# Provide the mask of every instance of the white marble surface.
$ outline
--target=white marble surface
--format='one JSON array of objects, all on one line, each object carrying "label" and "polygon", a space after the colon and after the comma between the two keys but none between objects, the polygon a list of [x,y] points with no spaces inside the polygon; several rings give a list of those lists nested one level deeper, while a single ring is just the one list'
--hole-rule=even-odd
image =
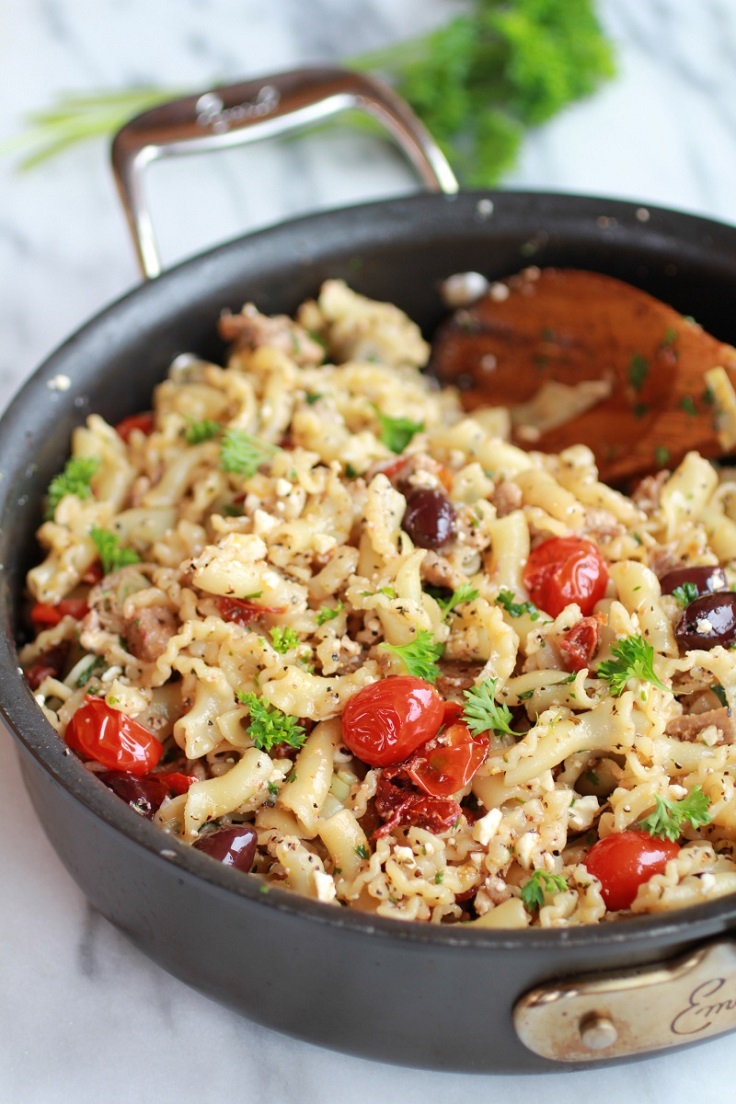
[{"label": "white marble surface", "polygon": [[[644,1104],[711,1103],[732,1097],[736,1065],[734,1037],[614,1069],[531,1077],[447,1075],[391,1068],[290,1041],[238,1018],[166,975],[88,908],[37,826],[23,791],[10,739],[0,731],[0,804],[4,811],[0,845],[0,1104],[223,1100],[355,1104],[382,1099],[410,1104],[437,1099],[453,1104],[474,1095],[513,1103],[533,1100],[634,1099]],[[55,92],[156,81],[193,89],[366,49],[438,21],[452,8],[448,0],[289,0],[268,4],[250,0],[0,0],[0,140],[19,131],[24,113],[47,105]],[[695,211],[736,224],[736,3],[732,0],[600,0],[603,18],[619,49],[620,76],[594,99],[575,108],[529,139],[509,186],[617,196]],[[90,145],[22,177],[9,158],[0,158],[0,400],[2,406],[44,355],[92,313],[138,281],[136,267],[116,200],[104,148]],[[170,262],[215,240],[310,209],[412,189],[414,182],[398,161],[368,139],[324,137],[310,147],[258,148],[225,154],[216,164],[189,160],[185,179],[164,169],[153,184],[165,257]]]}]

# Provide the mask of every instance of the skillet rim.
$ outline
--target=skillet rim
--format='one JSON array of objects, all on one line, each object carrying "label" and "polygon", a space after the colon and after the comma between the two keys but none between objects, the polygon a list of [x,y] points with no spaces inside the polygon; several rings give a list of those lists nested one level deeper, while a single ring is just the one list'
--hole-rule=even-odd
[{"label": "skillet rim", "polygon": [[[150,319],[183,310],[180,291],[199,279],[210,288],[210,296],[220,295],[223,284],[230,287],[244,247],[257,256],[279,256],[275,269],[282,269],[291,248],[294,263],[311,269],[317,254],[324,265],[325,243],[351,229],[354,240],[342,255],[389,248],[398,233],[400,240],[408,214],[470,220],[475,226],[493,226],[509,218],[509,233],[517,220],[531,220],[527,241],[542,240],[550,232],[533,220],[557,219],[554,231],[564,237],[575,224],[581,237],[594,231],[614,248],[625,249],[632,234],[646,234],[651,243],[651,264],[660,259],[673,237],[682,249],[681,265],[706,252],[715,276],[729,260],[736,276],[736,227],[706,217],[643,203],[597,196],[525,191],[479,191],[450,195],[418,195],[343,207],[300,216],[233,239],[174,266],[151,283],[136,286],[96,313],[51,353],[17,391],[0,420],[0,553],[7,553],[9,539],[4,517],[29,504],[22,494],[12,503],[18,477],[32,468],[25,456],[8,465],[7,454],[24,441],[23,414],[49,400],[63,402],[63,393],[48,389],[51,381],[73,365],[79,349],[140,320],[141,303]],[[727,897],[667,913],[575,928],[506,930],[478,929],[459,924],[441,926],[374,916],[324,904],[275,887],[263,893],[261,879],[246,879],[163,833],[90,778],[90,773],[63,745],[41,713],[20,674],[11,613],[15,604],[5,555],[0,555],[0,598],[5,617],[0,649],[0,713],[12,735],[53,780],[95,817],[161,862],[175,863],[181,875],[250,902],[301,916],[313,923],[351,929],[368,937],[452,947],[517,950],[536,948],[614,946],[636,938],[646,944],[695,940],[736,926],[736,894],[729,908]],[[79,425],[91,408],[75,401],[76,412],[65,406]],[[530,250],[520,258],[532,263],[537,253]],[[376,234],[373,218],[379,218],[381,232]],[[260,302],[265,312],[275,308]]]}]

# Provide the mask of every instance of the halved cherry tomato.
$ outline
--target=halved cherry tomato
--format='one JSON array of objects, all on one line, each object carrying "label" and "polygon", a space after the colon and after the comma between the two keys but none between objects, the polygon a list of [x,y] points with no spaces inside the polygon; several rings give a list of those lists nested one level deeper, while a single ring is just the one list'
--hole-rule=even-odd
[{"label": "halved cherry tomato", "polygon": [[551,616],[556,617],[571,603],[577,604],[584,616],[591,614],[597,601],[605,595],[609,576],[608,566],[597,546],[591,541],[576,537],[554,537],[543,542],[533,549],[528,558],[523,574],[523,580],[533,603]]},{"label": "halved cherry tomato", "polygon": [[90,611],[85,598],[67,598],[54,605],[39,602],[35,603],[31,610],[31,620],[36,628],[48,627],[58,624],[64,616],[70,615],[77,620],[81,620]]},{"label": "halved cherry tomato", "polygon": [[282,614],[286,612],[285,607],[268,607],[257,604],[247,599],[242,599],[222,596],[217,598],[217,607],[221,617],[227,622],[235,623],[245,627],[263,614]]},{"label": "halved cherry tomato", "polygon": [[460,722],[452,724],[419,748],[404,765],[406,773],[413,782],[428,795],[436,797],[448,797],[457,792],[471,780],[484,761],[490,740],[484,733],[474,738],[467,725]]},{"label": "halved cherry tomato", "polygon": [[601,882],[601,893],[608,909],[615,911],[628,908],[635,898],[640,885],[648,881],[651,877],[664,871],[667,862],[679,854],[680,848],[677,843],[656,837],[643,830],[628,830],[618,833],[613,833],[594,844],[583,861],[587,870]]},{"label": "halved cherry tomato", "polygon": [[346,745],[359,759],[373,767],[393,766],[398,764],[439,731],[444,716],[445,702],[432,684],[416,676],[400,675],[388,677],[365,687],[349,699],[342,716],[343,739]]},{"label": "halved cherry tomato", "polygon": [[591,661],[597,650],[600,642],[601,624],[596,616],[588,616],[583,618],[559,637],[559,648],[562,653],[566,668],[570,671],[579,671],[590,666]]},{"label": "halved cherry tomato", "polygon": [[402,825],[414,825],[434,833],[442,832],[453,826],[462,814],[461,806],[455,800],[422,794],[402,783],[403,765],[383,769],[378,780],[374,802],[376,811],[384,822],[372,834],[373,839],[381,838]]},{"label": "halved cherry tomato", "polygon": [[125,418],[115,426],[116,431],[123,441],[128,442],[133,431],[139,430],[146,435],[150,435],[153,431],[155,423],[153,411],[146,411]]},{"label": "halved cherry tomato", "polygon": [[178,771],[171,771],[167,772],[160,772],[152,776],[163,783],[176,795],[181,795],[188,792],[189,787],[198,780],[197,776],[188,774]]},{"label": "halved cherry tomato", "polygon": [[149,730],[133,718],[112,708],[103,699],[87,697],[84,703],[73,715],[66,729],[65,740],[68,746],[83,758],[94,760],[110,770],[126,771],[137,776],[144,776],[158,764],[163,751],[162,744]]}]

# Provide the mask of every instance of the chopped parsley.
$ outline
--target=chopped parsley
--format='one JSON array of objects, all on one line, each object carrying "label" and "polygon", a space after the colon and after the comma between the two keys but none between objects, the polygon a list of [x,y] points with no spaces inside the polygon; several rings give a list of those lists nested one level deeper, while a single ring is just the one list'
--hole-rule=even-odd
[{"label": "chopped parsley", "polygon": [[92,497],[91,479],[99,468],[100,460],[95,457],[70,457],[62,472],[53,478],[48,488],[47,494],[46,519],[51,520],[60,501],[67,495],[74,495],[80,499],[86,500]]},{"label": "chopped parsley", "polygon": [[673,589],[672,595],[682,609],[687,606],[698,597],[698,590],[697,585],[691,582],[687,582]]},{"label": "chopped parsley", "polygon": [[320,392],[310,392],[305,392],[305,399],[308,405],[312,405],[318,402],[324,395]]},{"label": "chopped parsley", "polygon": [[443,620],[447,620],[450,615],[457,606],[473,601],[479,596],[479,591],[468,583],[465,583],[452,592],[449,597],[442,597],[442,593],[440,589],[428,588],[428,592],[435,600],[439,606],[442,612]]},{"label": "chopped parsley", "polygon": [[188,445],[197,445],[205,442],[219,435],[222,430],[222,426],[219,422],[209,419],[195,420],[191,419],[184,432],[184,436]]},{"label": "chopped parsley", "polygon": [[361,592],[361,597],[370,597],[381,594],[391,599],[397,598],[395,589],[389,586],[385,586],[376,591],[365,591]]},{"label": "chopped parsley", "polygon": [[370,853],[368,849],[365,844],[358,844],[354,849],[356,855],[363,860],[367,861],[370,857]]},{"label": "chopped parsley", "polygon": [[275,626],[270,630],[271,642],[274,649],[281,654],[285,654],[299,645],[299,637],[296,631],[292,627],[286,626]]},{"label": "chopped parsley", "polygon": [[140,556],[133,548],[120,546],[118,535],[111,530],[94,527],[90,530],[90,535],[98,551],[104,574],[106,575],[123,567],[140,562]]},{"label": "chopped parsley", "polygon": [[319,611],[316,618],[318,626],[321,626],[328,622],[337,618],[344,608],[343,602],[340,599],[335,607],[323,606]]},{"label": "chopped parsley", "polygon": [[673,801],[659,795],[655,795],[655,811],[639,822],[639,826],[654,836],[676,841],[682,833],[683,824],[689,823],[691,827],[695,828],[708,824],[712,818],[708,810],[710,799],[702,790],[701,785],[696,785],[686,797],[679,801]]},{"label": "chopped parsley", "polygon": [[424,422],[414,422],[404,417],[392,417],[383,413],[374,404],[373,408],[379,420],[380,426],[379,438],[391,451],[397,454],[401,453],[411,441],[414,435],[424,430]]},{"label": "chopped parsley", "polygon": [[75,684],[77,688],[81,688],[87,685],[92,678],[107,669],[107,664],[103,656],[95,656],[93,660],[84,668],[77,679]]},{"label": "chopped parsley", "polygon": [[488,732],[499,733],[514,736],[520,735],[510,727],[512,718],[511,711],[507,705],[497,703],[495,699],[497,680],[493,678],[488,678],[464,692],[466,701],[463,712],[463,717],[471,732],[475,736]]},{"label": "chopped parsley", "polygon": [[444,644],[436,641],[429,630],[423,629],[418,632],[415,639],[405,645],[393,645],[383,642],[379,647],[397,656],[402,662],[408,674],[421,678],[430,683],[435,683],[441,672],[437,662],[444,652]]},{"label": "chopped parsley", "polygon": [[268,752],[276,745],[283,743],[296,748],[301,747],[306,737],[305,731],[295,717],[283,712],[255,694],[236,691],[236,698],[249,709],[250,721],[246,731],[258,749]]},{"label": "chopped parsley", "polygon": [[225,472],[239,474],[249,478],[253,476],[261,466],[274,456],[279,450],[276,446],[253,436],[242,430],[232,427],[223,434],[220,450],[220,466]]},{"label": "chopped parsley", "polygon": [[649,365],[647,359],[640,354],[636,353],[632,355],[629,365],[628,374],[629,381],[633,389],[637,393],[641,391],[643,387],[649,372]]},{"label": "chopped parsley", "polygon": [[611,654],[614,658],[601,662],[598,666],[597,675],[608,683],[613,695],[618,696],[625,690],[629,679],[638,678],[664,690],[668,689],[656,675],[653,664],[654,652],[653,647],[638,634],[623,639],[611,646]]},{"label": "chopped parsley", "polygon": [[690,395],[684,395],[680,401],[680,408],[691,417],[696,417],[698,413],[694,398]]},{"label": "chopped parsley", "polygon": [[666,466],[670,459],[670,452],[668,448],[664,446],[657,446],[654,451],[655,462],[658,467],[662,468]]},{"label": "chopped parsley", "polygon": [[540,613],[539,609],[530,601],[516,602],[513,593],[507,589],[502,589],[497,596],[494,603],[501,606],[512,618],[517,618],[528,613],[532,621],[538,620]]},{"label": "chopped parsley", "polygon": [[564,876],[537,869],[521,890],[521,899],[526,908],[531,911],[544,905],[546,894],[551,894],[555,892],[562,892],[568,888],[567,882]]}]

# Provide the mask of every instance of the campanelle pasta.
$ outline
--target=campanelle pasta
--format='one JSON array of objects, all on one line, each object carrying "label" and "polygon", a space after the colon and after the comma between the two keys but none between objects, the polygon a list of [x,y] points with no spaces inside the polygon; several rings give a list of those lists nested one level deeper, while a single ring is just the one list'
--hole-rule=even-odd
[{"label": "campanelle pasta", "polygon": [[[152,413],[113,427],[94,414],[73,436],[71,462],[51,487],[47,519],[37,533],[45,558],[27,574],[35,636],[21,651],[26,674],[48,721],[104,782],[165,832],[202,849],[226,828],[249,833],[251,875],[330,904],[402,919],[494,927],[579,925],[686,906],[735,891],[736,660],[729,637],[708,620],[709,591],[727,595],[736,556],[736,496],[732,485],[696,453],[626,496],[599,482],[591,451],[581,445],[554,456],[520,449],[507,439],[509,418],[501,408],[464,414],[455,392],[436,389],[421,372],[430,351],[415,325],[396,308],[359,297],[338,281],[328,281],[295,319],[262,317],[252,305],[220,323],[233,348],[225,367],[181,357],[155,392]],[[389,764],[362,757],[342,719],[347,706],[376,685],[400,687],[407,675],[424,682],[445,711],[443,724]],[[530,566],[541,549],[580,548],[597,569],[600,592],[533,601]],[[640,881],[622,904],[594,856],[601,842],[622,838],[667,842],[655,874]],[[684,567],[692,576],[669,588],[666,576]],[[697,583],[719,568],[718,585]]]}]

